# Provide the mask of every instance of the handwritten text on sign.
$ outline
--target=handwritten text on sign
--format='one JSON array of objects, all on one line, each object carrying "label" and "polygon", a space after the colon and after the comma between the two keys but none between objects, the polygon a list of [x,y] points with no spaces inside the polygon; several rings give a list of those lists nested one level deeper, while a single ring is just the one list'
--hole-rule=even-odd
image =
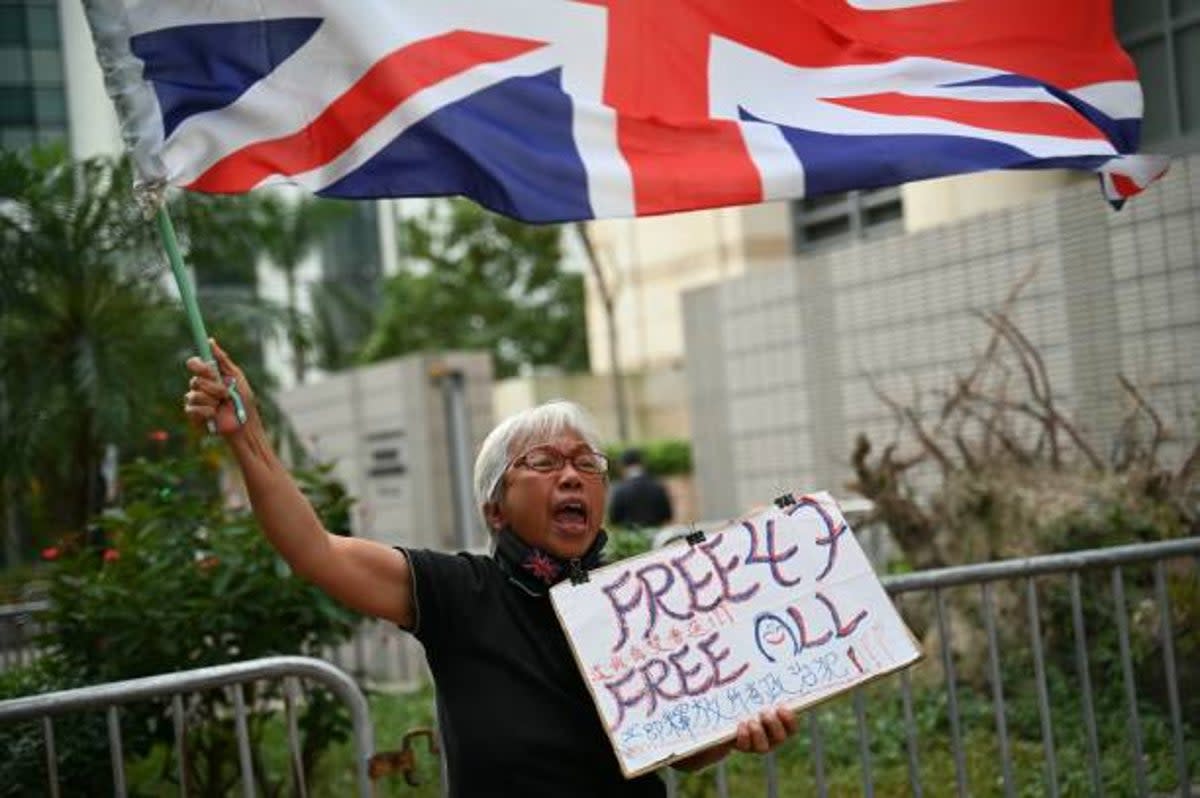
[{"label": "handwritten text on sign", "polygon": [[831,496],[801,496],[788,506],[766,510],[714,532],[695,544],[680,543],[594,571],[588,583],[557,585],[550,594],[627,777],[734,736],[738,722],[776,705],[803,707],[915,661],[919,653]]}]

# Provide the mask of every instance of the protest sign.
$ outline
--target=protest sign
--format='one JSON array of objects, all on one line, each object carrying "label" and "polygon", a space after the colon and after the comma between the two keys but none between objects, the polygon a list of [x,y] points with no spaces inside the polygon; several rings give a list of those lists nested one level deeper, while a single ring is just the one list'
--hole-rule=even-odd
[{"label": "protest sign", "polygon": [[832,497],[822,494],[781,498],[774,506],[714,531],[701,532],[663,548],[592,571],[585,582],[562,582],[551,590],[552,600],[626,777],[632,777],[733,737],[739,722],[775,705],[804,708],[916,661],[920,653]]}]

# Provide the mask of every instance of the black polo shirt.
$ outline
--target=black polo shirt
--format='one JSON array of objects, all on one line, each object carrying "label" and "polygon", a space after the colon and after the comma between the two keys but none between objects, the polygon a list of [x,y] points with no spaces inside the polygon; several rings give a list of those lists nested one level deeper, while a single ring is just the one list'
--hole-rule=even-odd
[{"label": "black polo shirt", "polygon": [[665,786],[654,773],[628,781],[622,776],[613,751],[547,595],[534,595],[508,579],[494,558],[408,549],[407,555],[414,581],[415,616],[413,633],[423,645],[434,679],[451,796],[471,798],[478,796],[573,796],[602,798],[666,796]]}]

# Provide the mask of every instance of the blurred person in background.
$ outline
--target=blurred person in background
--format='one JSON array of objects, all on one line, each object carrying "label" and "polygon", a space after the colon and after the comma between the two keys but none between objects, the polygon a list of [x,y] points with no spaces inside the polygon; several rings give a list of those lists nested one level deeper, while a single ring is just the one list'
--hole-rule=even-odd
[{"label": "blurred person in background", "polygon": [[645,468],[642,453],[637,449],[630,448],[621,455],[622,478],[613,488],[608,510],[609,522],[615,526],[630,528],[655,528],[663,526],[672,519],[673,511],[670,497],[661,482]]}]

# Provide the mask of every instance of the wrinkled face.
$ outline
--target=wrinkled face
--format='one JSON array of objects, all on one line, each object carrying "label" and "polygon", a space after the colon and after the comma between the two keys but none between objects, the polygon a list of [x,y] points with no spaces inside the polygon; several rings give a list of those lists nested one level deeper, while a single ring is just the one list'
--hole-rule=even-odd
[{"label": "wrinkled face", "polygon": [[[516,459],[501,477],[501,492],[498,501],[488,503],[484,509],[489,526],[495,531],[508,524],[524,542],[563,559],[581,557],[595,540],[603,519],[607,487],[606,476],[579,470],[571,460],[572,456],[590,449],[589,445],[575,432],[567,431],[549,440],[527,442],[508,454]],[[524,464],[520,456],[535,446],[549,446],[564,455],[565,461],[560,469],[540,472]]]}]

